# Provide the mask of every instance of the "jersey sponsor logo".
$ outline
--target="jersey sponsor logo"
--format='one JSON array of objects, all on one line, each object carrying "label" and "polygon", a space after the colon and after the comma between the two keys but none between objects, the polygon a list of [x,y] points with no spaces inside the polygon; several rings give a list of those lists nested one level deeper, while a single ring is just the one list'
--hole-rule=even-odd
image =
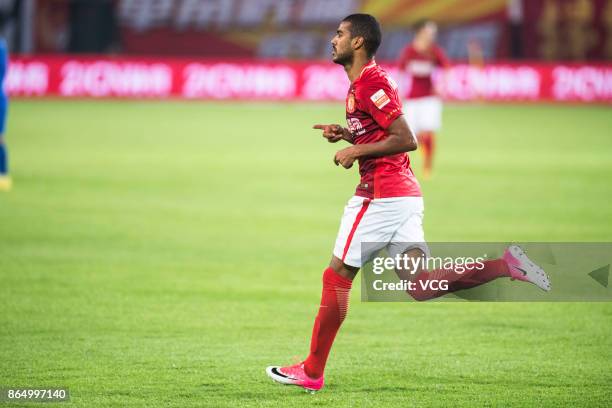
[{"label": "jersey sponsor logo", "polygon": [[347,118],[347,123],[349,130],[353,135],[358,136],[359,136],[365,133],[365,128],[364,130],[363,126],[358,118],[350,117],[352,118]]},{"label": "jersey sponsor logo", "polygon": [[384,91],[383,89],[379,89],[378,91],[373,94],[370,98],[375,105],[378,109],[382,109],[385,106],[391,101],[390,99]]},{"label": "jersey sponsor logo", "polygon": [[353,93],[350,93],[347,99],[346,108],[347,112],[349,113],[353,113],[355,110],[355,97]]}]

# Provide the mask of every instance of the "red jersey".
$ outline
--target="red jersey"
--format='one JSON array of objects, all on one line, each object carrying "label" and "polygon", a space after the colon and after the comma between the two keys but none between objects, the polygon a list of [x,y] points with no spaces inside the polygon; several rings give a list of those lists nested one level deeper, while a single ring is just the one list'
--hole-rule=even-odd
[{"label": "red jersey", "polygon": [[[364,67],[360,75],[350,86],[346,101],[346,115],[347,123],[355,144],[374,143],[385,139],[388,135],[387,128],[402,114],[402,107],[396,84],[381,67],[373,61]],[[367,157],[359,159],[359,170],[361,178],[355,194],[367,198],[376,198],[414,196],[422,196],[420,186],[411,169],[408,154],[403,153],[382,157]]]},{"label": "red jersey", "polygon": [[448,60],[442,49],[435,44],[428,50],[424,52],[417,51],[411,43],[404,50],[401,55],[399,63],[400,71],[408,70],[412,78],[412,86],[407,98],[417,98],[435,95],[432,77],[435,67],[446,67],[448,64]]}]

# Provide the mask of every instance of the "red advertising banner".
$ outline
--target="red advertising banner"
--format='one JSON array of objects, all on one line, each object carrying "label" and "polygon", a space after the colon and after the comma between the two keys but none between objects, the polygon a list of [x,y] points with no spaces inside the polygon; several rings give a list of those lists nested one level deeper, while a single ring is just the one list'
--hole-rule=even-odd
[{"label": "red advertising banner", "polygon": [[[342,67],[326,62],[271,62],[125,58],[75,57],[65,56],[45,57],[12,57],[5,86],[11,97],[124,98],[175,98],[209,100],[281,100],[314,101],[344,100],[349,84]],[[462,64],[453,65],[442,75],[438,75],[437,82],[441,93],[448,101],[507,101],[526,102],[531,101],[605,103],[612,103],[612,64],[552,64],[498,63],[479,67]],[[404,95],[410,86],[395,66],[382,64],[400,84]]]}]

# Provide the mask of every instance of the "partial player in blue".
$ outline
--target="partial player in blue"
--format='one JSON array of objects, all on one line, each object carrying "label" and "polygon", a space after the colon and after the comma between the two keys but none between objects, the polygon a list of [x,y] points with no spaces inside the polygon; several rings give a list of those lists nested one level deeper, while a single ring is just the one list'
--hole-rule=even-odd
[{"label": "partial player in blue", "polygon": [[4,89],[4,81],[8,68],[8,54],[6,42],[0,37],[0,191],[9,191],[11,188],[12,182],[8,172],[8,154],[4,136],[5,132],[6,119],[8,108],[8,98]]}]

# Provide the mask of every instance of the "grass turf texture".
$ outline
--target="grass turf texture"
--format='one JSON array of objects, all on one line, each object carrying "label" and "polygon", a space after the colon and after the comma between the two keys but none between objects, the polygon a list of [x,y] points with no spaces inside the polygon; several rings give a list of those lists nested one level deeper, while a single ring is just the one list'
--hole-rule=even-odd
[{"label": "grass turf texture", "polygon": [[[305,356],[320,295],[321,273],[328,262],[343,207],[357,183],[357,168],[347,171],[332,165],[333,154],[340,145],[329,145],[310,126],[315,123],[343,122],[342,105],[121,102],[15,101],[11,107],[8,133],[15,184],[14,192],[0,195],[0,386],[69,386],[73,399],[65,407],[328,406],[610,406],[612,391],[612,305],[568,303],[469,303],[377,304],[360,302],[357,279],[350,312],[331,353],[325,390],[311,397],[297,388],[272,384],[263,371],[267,364],[292,362],[292,356]],[[425,236],[432,241],[611,241],[612,117],[607,107],[472,105],[447,107],[434,178],[423,185],[426,198]]]}]

